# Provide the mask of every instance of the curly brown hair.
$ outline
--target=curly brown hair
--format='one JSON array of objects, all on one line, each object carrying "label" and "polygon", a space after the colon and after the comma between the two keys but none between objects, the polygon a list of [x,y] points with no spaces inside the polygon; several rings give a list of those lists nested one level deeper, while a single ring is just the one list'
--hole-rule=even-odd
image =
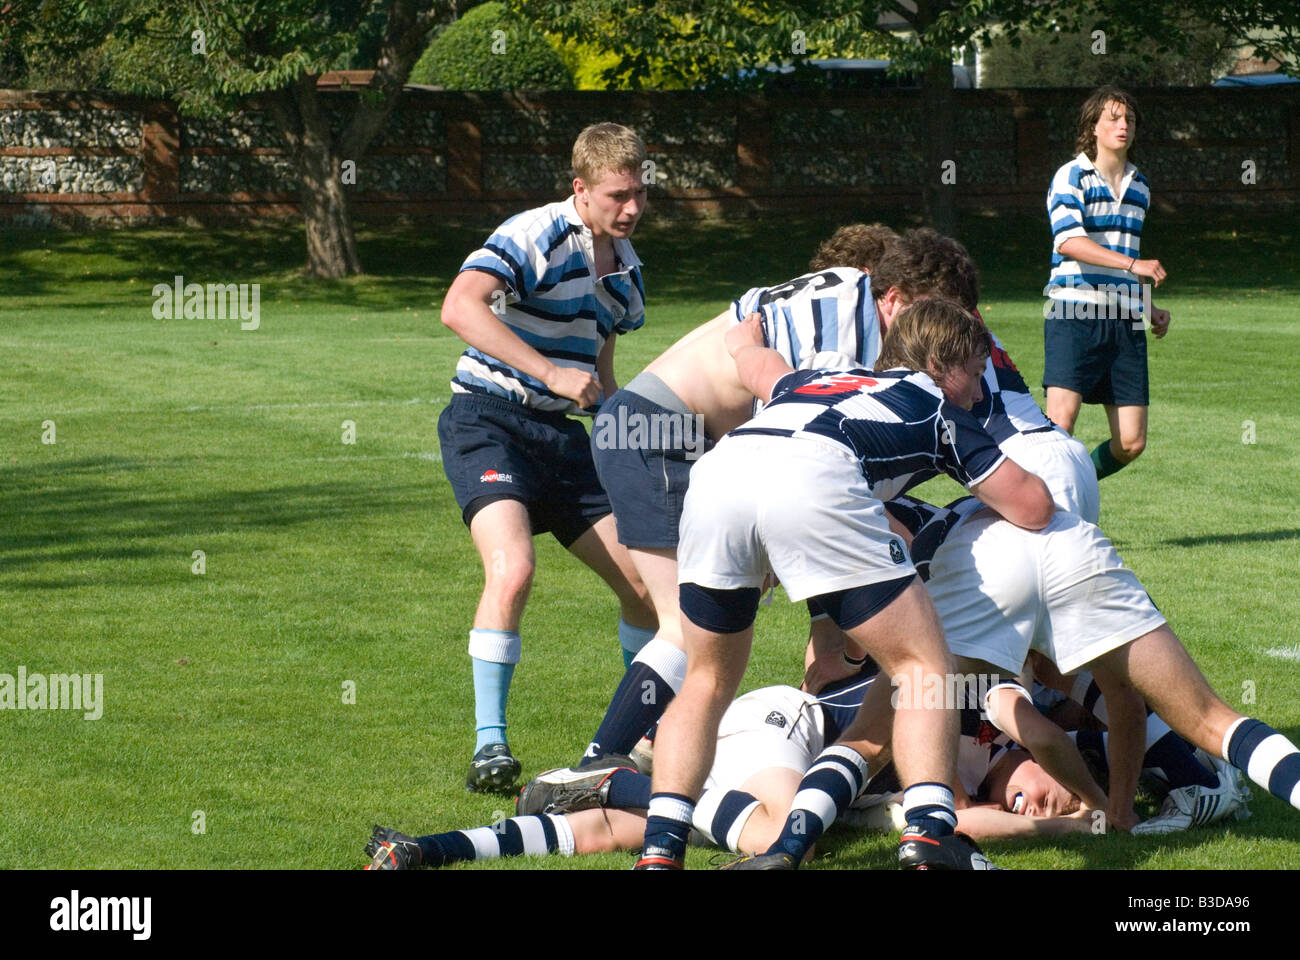
[{"label": "curly brown hair", "polygon": [[894,242],[888,245],[871,273],[871,287],[873,298],[882,299],[891,287],[897,287],[908,301],[914,301],[921,297],[943,297],[955,300],[968,310],[976,309],[979,296],[978,270],[962,243],[930,228],[907,230]]},{"label": "curly brown hair", "polygon": [[901,311],[890,326],[875,366],[881,369],[903,368],[926,372],[932,367],[941,372],[955,366],[963,366],[975,357],[988,358],[992,348],[991,336],[985,325],[960,304],[950,299],[937,298],[921,300]]},{"label": "curly brown hair", "polygon": [[831,237],[821,244],[809,265],[809,271],[820,271],[835,267],[852,267],[872,272],[877,262],[888,245],[898,240],[898,233],[881,223],[864,224],[856,223],[839,227]]},{"label": "curly brown hair", "polygon": [[[1134,98],[1129,93],[1114,85],[1103,85],[1095,90],[1084,103],[1081,110],[1075,146],[1075,154],[1084,153],[1091,160],[1096,161],[1096,138],[1095,129],[1107,104],[1114,102],[1133,112],[1136,121],[1140,121],[1141,115]],[[1133,156],[1133,145],[1131,137],[1126,156],[1130,161]]]}]

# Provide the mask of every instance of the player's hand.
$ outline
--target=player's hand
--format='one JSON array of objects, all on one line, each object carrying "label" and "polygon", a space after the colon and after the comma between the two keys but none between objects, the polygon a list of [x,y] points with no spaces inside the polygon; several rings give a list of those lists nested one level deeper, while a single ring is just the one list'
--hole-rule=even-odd
[{"label": "player's hand", "polygon": [[598,379],[589,372],[570,367],[556,366],[553,372],[544,382],[548,389],[557,394],[575,401],[580,409],[592,407],[602,396],[602,388]]},{"label": "player's hand", "polygon": [[1146,260],[1140,259],[1134,262],[1129,272],[1137,276],[1146,278],[1151,280],[1154,286],[1158,287],[1163,282],[1167,275],[1159,261],[1154,259]]},{"label": "player's hand", "polygon": [[1153,306],[1150,321],[1153,334],[1157,338],[1162,338],[1167,334],[1171,319],[1170,312]]},{"label": "player's hand", "polygon": [[1106,819],[1108,827],[1113,827],[1128,832],[1141,821],[1130,804],[1124,810],[1106,809]]},{"label": "player's hand", "polygon": [[832,655],[816,658],[808,665],[801,689],[814,696],[830,683],[856,675],[862,667],[847,663],[841,651]]},{"label": "player's hand", "polygon": [[749,313],[742,322],[729,328],[724,335],[724,341],[730,356],[734,357],[740,349],[749,346],[756,346],[761,347],[765,345],[762,323],[762,313]]}]

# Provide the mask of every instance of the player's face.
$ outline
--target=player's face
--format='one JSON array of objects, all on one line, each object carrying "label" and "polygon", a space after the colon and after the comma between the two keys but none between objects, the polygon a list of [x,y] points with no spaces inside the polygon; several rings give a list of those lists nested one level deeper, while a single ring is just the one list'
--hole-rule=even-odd
[{"label": "player's face", "polygon": [[1019,765],[1007,782],[1004,804],[1007,809],[1013,812],[1032,816],[1051,817],[1074,813],[1080,808],[1080,799],[1053,778],[1034,761],[1025,761]]},{"label": "player's face", "polygon": [[982,399],[982,378],[987,356],[972,357],[964,366],[951,366],[936,374],[932,372],[933,378],[949,401],[965,410],[969,410]]},{"label": "player's face", "polygon": [[1137,122],[1135,113],[1122,104],[1112,101],[1105,105],[1094,129],[1098,148],[1124,154],[1131,146],[1135,138]]},{"label": "player's face", "polygon": [[594,236],[606,235],[625,239],[632,234],[646,206],[647,188],[638,171],[626,170],[621,172],[604,172],[596,184],[588,185],[580,178],[575,178],[574,187],[578,212],[591,229]]}]

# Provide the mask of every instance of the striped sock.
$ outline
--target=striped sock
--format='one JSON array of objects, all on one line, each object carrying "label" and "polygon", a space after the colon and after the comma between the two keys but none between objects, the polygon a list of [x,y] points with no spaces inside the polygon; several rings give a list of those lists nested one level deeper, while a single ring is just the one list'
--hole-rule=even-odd
[{"label": "striped sock", "polygon": [[1282,734],[1257,719],[1242,717],[1232,724],[1225,735],[1221,752],[1224,759],[1246,773],[1253,781],[1300,810],[1300,750]]},{"label": "striped sock", "polygon": [[713,843],[736,853],[740,852],[738,845],[741,833],[750,816],[759,805],[759,801],[751,794],[737,790],[725,791],[714,789],[705,791],[695,809],[693,821],[695,828]]},{"label": "striped sock", "polygon": [[636,744],[662,715],[684,681],[686,668],[686,654],[667,641],[656,638],[642,648],[625,674],[592,741],[580,762],[580,767],[609,754],[629,754]]},{"label": "striped sock", "polygon": [[684,857],[695,805],[688,796],[670,793],[657,793],[652,795],[647,813],[647,819],[642,858],[660,858],[681,861]]},{"label": "striped sock", "polygon": [[565,856],[573,856],[575,843],[571,827],[562,815],[547,815],[515,817],[496,822],[491,826],[419,837],[416,841],[420,847],[425,865],[439,867],[461,861],[523,855],[543,855],[557,852]]},{"label": "striped sock", "polygon": [[935,782],[920,782],[905,788],[902,804],[904,817],[908,825],[925,827],[931,835],[946,836],[954,832],[956,825],[954,798],[951,788],[944,784]]},{"label": "striped sock", "polygon": [[636,655],[656,634],[656,628],[643,628],[633,626],[620,619],[618,626],[618,636],[625,666],[625,670],[630,667]]},{"label": "striped sock", "polygon": [[801,782],[782,832],[766,853],[788,853],[800,861],[821,835],[848,806],[861,790],[867,779],[867,761],[853,749],[840,745],[834,745],[824,750],[814,761]]}]

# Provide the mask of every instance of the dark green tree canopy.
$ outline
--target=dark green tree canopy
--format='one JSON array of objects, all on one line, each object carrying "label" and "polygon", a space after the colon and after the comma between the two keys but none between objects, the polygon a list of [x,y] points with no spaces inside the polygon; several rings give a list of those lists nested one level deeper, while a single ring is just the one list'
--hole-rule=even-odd
[{"label": "dark green tree canopy", "polygon": [[499,2],[490,2],[474,8],[435,37],[412,70],[411,82],[433,84],[455,90],[523,90],[574,89],[573,77],[557,52],[538,29]]}]

